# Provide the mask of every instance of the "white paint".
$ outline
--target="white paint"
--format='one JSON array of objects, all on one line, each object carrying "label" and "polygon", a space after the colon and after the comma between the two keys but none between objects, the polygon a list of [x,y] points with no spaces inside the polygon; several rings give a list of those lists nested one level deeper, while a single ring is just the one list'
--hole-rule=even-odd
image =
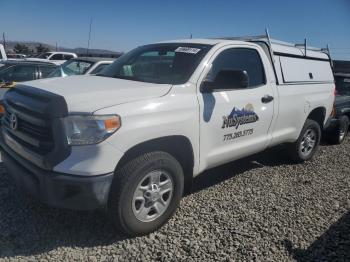
[{"label": "white paint", "polygon": [[[26,84],[64,96],[70,112],[80,112],[97,114],[117,114],[121,116],[122,126],[116,133],[98,145],[74,147],[70,157],[55,167],[56,171],[73,174],[84,175],[113,172],[123,154],[137,144],[156,138],[176,135],[188,138],[193,148],[194,158],[194,176],[204,170],[263,150],[267,147],[286,142],[292,142],[296,140],[309,113],[315,108],[322,107],[326,109],[326,118],[330,115],[334,98],[333,92],[334,86],[329,63],[304,63],[305,59],[299,61],[284,60],[283,65],[290,78],[304,79],[303,73],[311,69],[316,78],[324,83],[298,83],[277,85],[273,69],[265,51],[259,45],[249,42],[211,39],[177,40],[182,43],[197,43],[214,45],[198,66],[186,84],[176,85],[155,84],[95,76],[74,76],[66,78],[45,79],[26,83]],[[265,85],[255,88],[216,92],[209,94],[202,94],[199,88],[217,55],[227,48],[253,48],[260,54],[265,70],[267,81]],[[250,103],[260,119],[256,122],[237,127],[222,128],[224,116],[228,116],[234,107],[241,109]],[[222,141],[225,134],[251,129],[255,129],[253,134],[228,141]],[[273,48],[280,52],[302,55],[302,51],[295,47],[274,44]],[[282,80],[279,59],[275,59],[277,76],[280,84]],[[266,95],[274,96],[272,103],[263,104],[260,99]],[[309,51],[313,57],[323,58],[328,57],[321,52]],[[306,69],[296,70],[296,64]]]}]

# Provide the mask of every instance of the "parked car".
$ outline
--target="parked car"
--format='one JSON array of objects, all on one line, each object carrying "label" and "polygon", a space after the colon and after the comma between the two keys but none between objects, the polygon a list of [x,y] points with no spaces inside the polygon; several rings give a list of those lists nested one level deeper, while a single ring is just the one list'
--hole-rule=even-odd
[{"label": "parked car", "polygon": [[350,120],[350,69],[348,73],[335,73],[336,93],[334,109],[333,116],[331,124],[325,131],[325,136],[327,140],[331,143],[336,144],[341,144],[347,136],[349,130]]},{"label": "parked car", "polygon": [[63,52],[45,52],[47,53],[43,53],[34,58],[26,58],[26,61],[35,61],[48,62],[48,61],[59,65],[64,63],[66,61],[73,58],[77,58],[77,56],[75,53]]},{"label": "parked car", "polygon": [[23,54],[7,54],[7,59],[25,59],[27,56]]},{"label": "parked car", "polygon": [[28,81],[37,79],[46,78],[51,72],[57,68],[57,65],[50,63],[38,62],[16,61],[8,60],[4,62],[1,62],[0,67],[0,100],[8,89],[12,87],[18,82]]},{"label": "parked car", "polygon": [[73,75],[82,75],[97,74],[101,72],[104,68],[112,63],[116,59],[109,58],[87,57],[78,57],[80,58],[75,58],[67,61],[60,66],[49,75],[49,77],[63,77]]},{"label": "parked car", "polygon": [[210,39],[193,39],[165,42],[138,47],[121,57],[96,76],[79,76],[39,80],[19,85],[5,93],[3,123],[0,138],[2,160],[8,172],[23,189],[49,205],[64,208],[87,210],[105,207],[114,225],[127,235],[141,235],[154,231],[165,223],[174,213],[184,192],[190,189],[193,177],[208,169],[258,152],[279,144],[284,143],[292,161],[301,162],[311,159],[318,148],[322,129],[328,122],[334,100],[334,79],[328,55],[319,51],[295,47],[291,44],[280,44],[267,38],[252,40],[242,38],[241,40]]}]

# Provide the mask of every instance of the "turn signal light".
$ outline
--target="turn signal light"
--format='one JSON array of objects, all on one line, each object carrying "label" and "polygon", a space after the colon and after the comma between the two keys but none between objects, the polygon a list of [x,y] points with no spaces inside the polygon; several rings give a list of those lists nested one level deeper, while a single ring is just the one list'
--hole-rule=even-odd
[{"label": "turn signal light", "polygon": [[121,124],[120,122],[120,118],[117,116],[112,116],[114,117],[104,120],[105,130],[108,132],[113,132],[118,129],[119,129],[119,128]]},{"label": "turn signal light", "polygon": [[5,113],[5,108],[1,103],[0,105],[0,115],[4,115]]}]

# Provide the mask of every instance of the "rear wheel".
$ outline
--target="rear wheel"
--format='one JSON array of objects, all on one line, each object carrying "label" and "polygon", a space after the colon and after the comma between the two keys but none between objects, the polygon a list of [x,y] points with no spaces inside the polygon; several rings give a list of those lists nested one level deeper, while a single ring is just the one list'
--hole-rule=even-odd
[{"label": "rear wheel", "polygon": [[312,158],[318,148],[321,136],[321,130],[319,124],[313,120],[307,119],[297,141],[289,145],[288,146],[288,151],[291,158],[293,162],[301,162],[306,161]]},{"label": "rear wheel", "polygon": [[182,196],[184,183],[184,177],[182,168],[178,161],[168,153],[162,152],[151,152],[138,157],[128,162],[121,169],[117,170],[113,182],[109,199],[108,208],[108,212],[113,223],[122,233],[132,236],[147,234],[161,227],[173,214],[178,206]]},{"label": "rear wheel", "polygon": [[335,129],[326,135],[327,141],[333,144],[341,144],[345,139],[347,135],[348,134],[350,121],[348,117],[344,115],[345,116],[341,116],[339,120],[339,123]]}]

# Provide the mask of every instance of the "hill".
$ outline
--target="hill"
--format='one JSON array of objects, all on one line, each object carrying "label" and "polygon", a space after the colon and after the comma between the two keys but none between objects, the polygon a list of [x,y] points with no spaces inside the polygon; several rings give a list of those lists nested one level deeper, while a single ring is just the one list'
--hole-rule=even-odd
[{"label": "hill", "polygon": [[[40,44],[44,47],[48,48],[51,51],[56,51],[56,47],[55,46],[40,42],[32,41],[6,41],[6,49],[9,53],[12,52],[16,44],[20,43],[18,44],[26,45],[29,49],[34,51],[35,54],[36,50],[36,47],[40,45]],[[72,52],[78,54],[79,56],[86,55],[87,53],[87,49],[82,47],[72,48],[62,47],[58,47],[57,51]],[[113,55],[118,56],[122,54],[122,52],[113,51],[109,50],[101,49],[89,49],[89,54],[109,55]]]}]

